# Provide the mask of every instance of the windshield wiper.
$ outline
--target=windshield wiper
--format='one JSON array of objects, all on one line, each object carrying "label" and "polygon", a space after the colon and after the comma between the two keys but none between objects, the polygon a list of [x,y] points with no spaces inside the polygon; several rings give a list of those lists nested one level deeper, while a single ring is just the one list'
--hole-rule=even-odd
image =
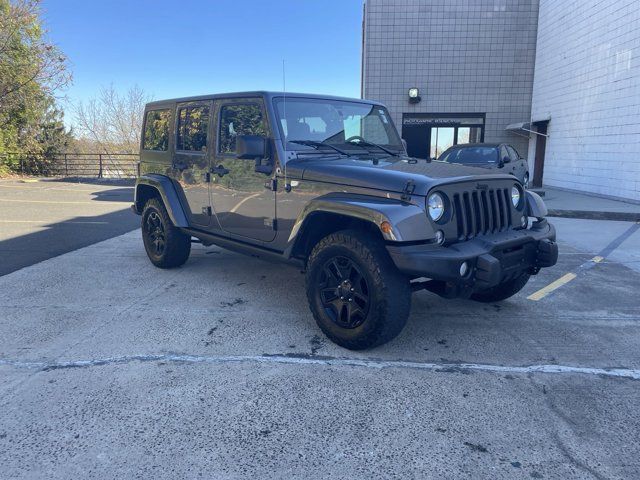
[{"label": "windshield wiper", "polygon": [[368,141],[360,139],[357,141],[351,141],[347,142],[348,144],[353,145],[362,146],[362,147],[366,146],[370,146],[375,147],[393,156],[399,156],[399,154],[381,145]]},{"label": "windshield wiper", "polygon": [[331,144],[323,142],[310,140],[288,140],[289,143],[294,143],[314,147],[318,149],[323,146],[328,147],[339,153],[347,156],[351,156],[350,154],[343,150]]}]

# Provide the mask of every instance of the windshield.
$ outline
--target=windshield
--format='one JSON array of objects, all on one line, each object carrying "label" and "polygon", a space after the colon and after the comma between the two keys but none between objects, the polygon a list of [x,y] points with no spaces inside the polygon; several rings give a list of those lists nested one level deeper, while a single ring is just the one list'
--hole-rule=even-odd
[{"label": "windshield", "polygon": [[498,153],[496,147],[468,147],[464,148],[453,149],[443,154],[439,159],[439,160],[451,163],[472,164],[498,163]]},{"label": "windshield", "polygon": [[[385,108],[380,106],[354,102],[327,99],[287,98],[282,97],[274,100],[281,130],[285,150],[311,150],[324,148],[322,144],[328,144],[351,153],[365,149],[369,152],[386,153],[380,146],[395,153],[403,152],[403,146],[395,128]],[[296,142],[309,142],[305,146]]]}]

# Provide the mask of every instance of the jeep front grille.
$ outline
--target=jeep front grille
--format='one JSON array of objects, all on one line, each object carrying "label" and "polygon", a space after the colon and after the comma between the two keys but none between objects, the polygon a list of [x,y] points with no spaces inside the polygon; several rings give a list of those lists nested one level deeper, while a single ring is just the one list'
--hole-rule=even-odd
[{"label": "jeep front grille", "polygon": [[453,213],[457,226],[457,233],[458,241],[463,241],[481,235],[503,231],[512,227],[510,197],[508,188],[467,191],[453,194]]}]

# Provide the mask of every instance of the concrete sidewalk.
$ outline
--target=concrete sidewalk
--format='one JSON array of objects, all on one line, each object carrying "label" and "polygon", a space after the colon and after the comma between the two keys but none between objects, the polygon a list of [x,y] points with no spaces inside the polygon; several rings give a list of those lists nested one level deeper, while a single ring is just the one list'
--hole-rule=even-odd
[{"label": "concrete sidewalk", "polygon": [[593,195],[551,187],[544,187],[544,200],[549,210],[549,215],[557,217],[576,218],[597,220],[640,221],[640,204]]}]

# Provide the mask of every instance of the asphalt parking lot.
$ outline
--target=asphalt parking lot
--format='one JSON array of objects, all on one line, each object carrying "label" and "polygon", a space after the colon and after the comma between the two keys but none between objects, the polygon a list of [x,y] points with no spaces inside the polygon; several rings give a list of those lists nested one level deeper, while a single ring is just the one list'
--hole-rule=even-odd
[{"label": "asphalt parking lot", "polygon": [[445,300],[426,292],[415,293],[409,325],[395,341],[367,352],[350,352],[325,340],[307,308],[301,273],[293,267],[260,261],[216,248],[194,247],[190,260],[181,269],[166,271],[153,268],[145,256],[137,230],[49,259],[0,277],[0,461],[2,478],[488,478],[640,478],[640,226],[629,222],[555,219],[561,248],[559,264],[535,277],[520,295],[499,304],[480,304],[464,300]]},{"label": "asphalt parking lot", "polygon": [[133,182],[128,180],[88,183],[54,178],[27,181],[19,180],[0,180],[0,276],[32,264],[97,242],[138,228],[139,220],[128,210],[133,198]]}]

